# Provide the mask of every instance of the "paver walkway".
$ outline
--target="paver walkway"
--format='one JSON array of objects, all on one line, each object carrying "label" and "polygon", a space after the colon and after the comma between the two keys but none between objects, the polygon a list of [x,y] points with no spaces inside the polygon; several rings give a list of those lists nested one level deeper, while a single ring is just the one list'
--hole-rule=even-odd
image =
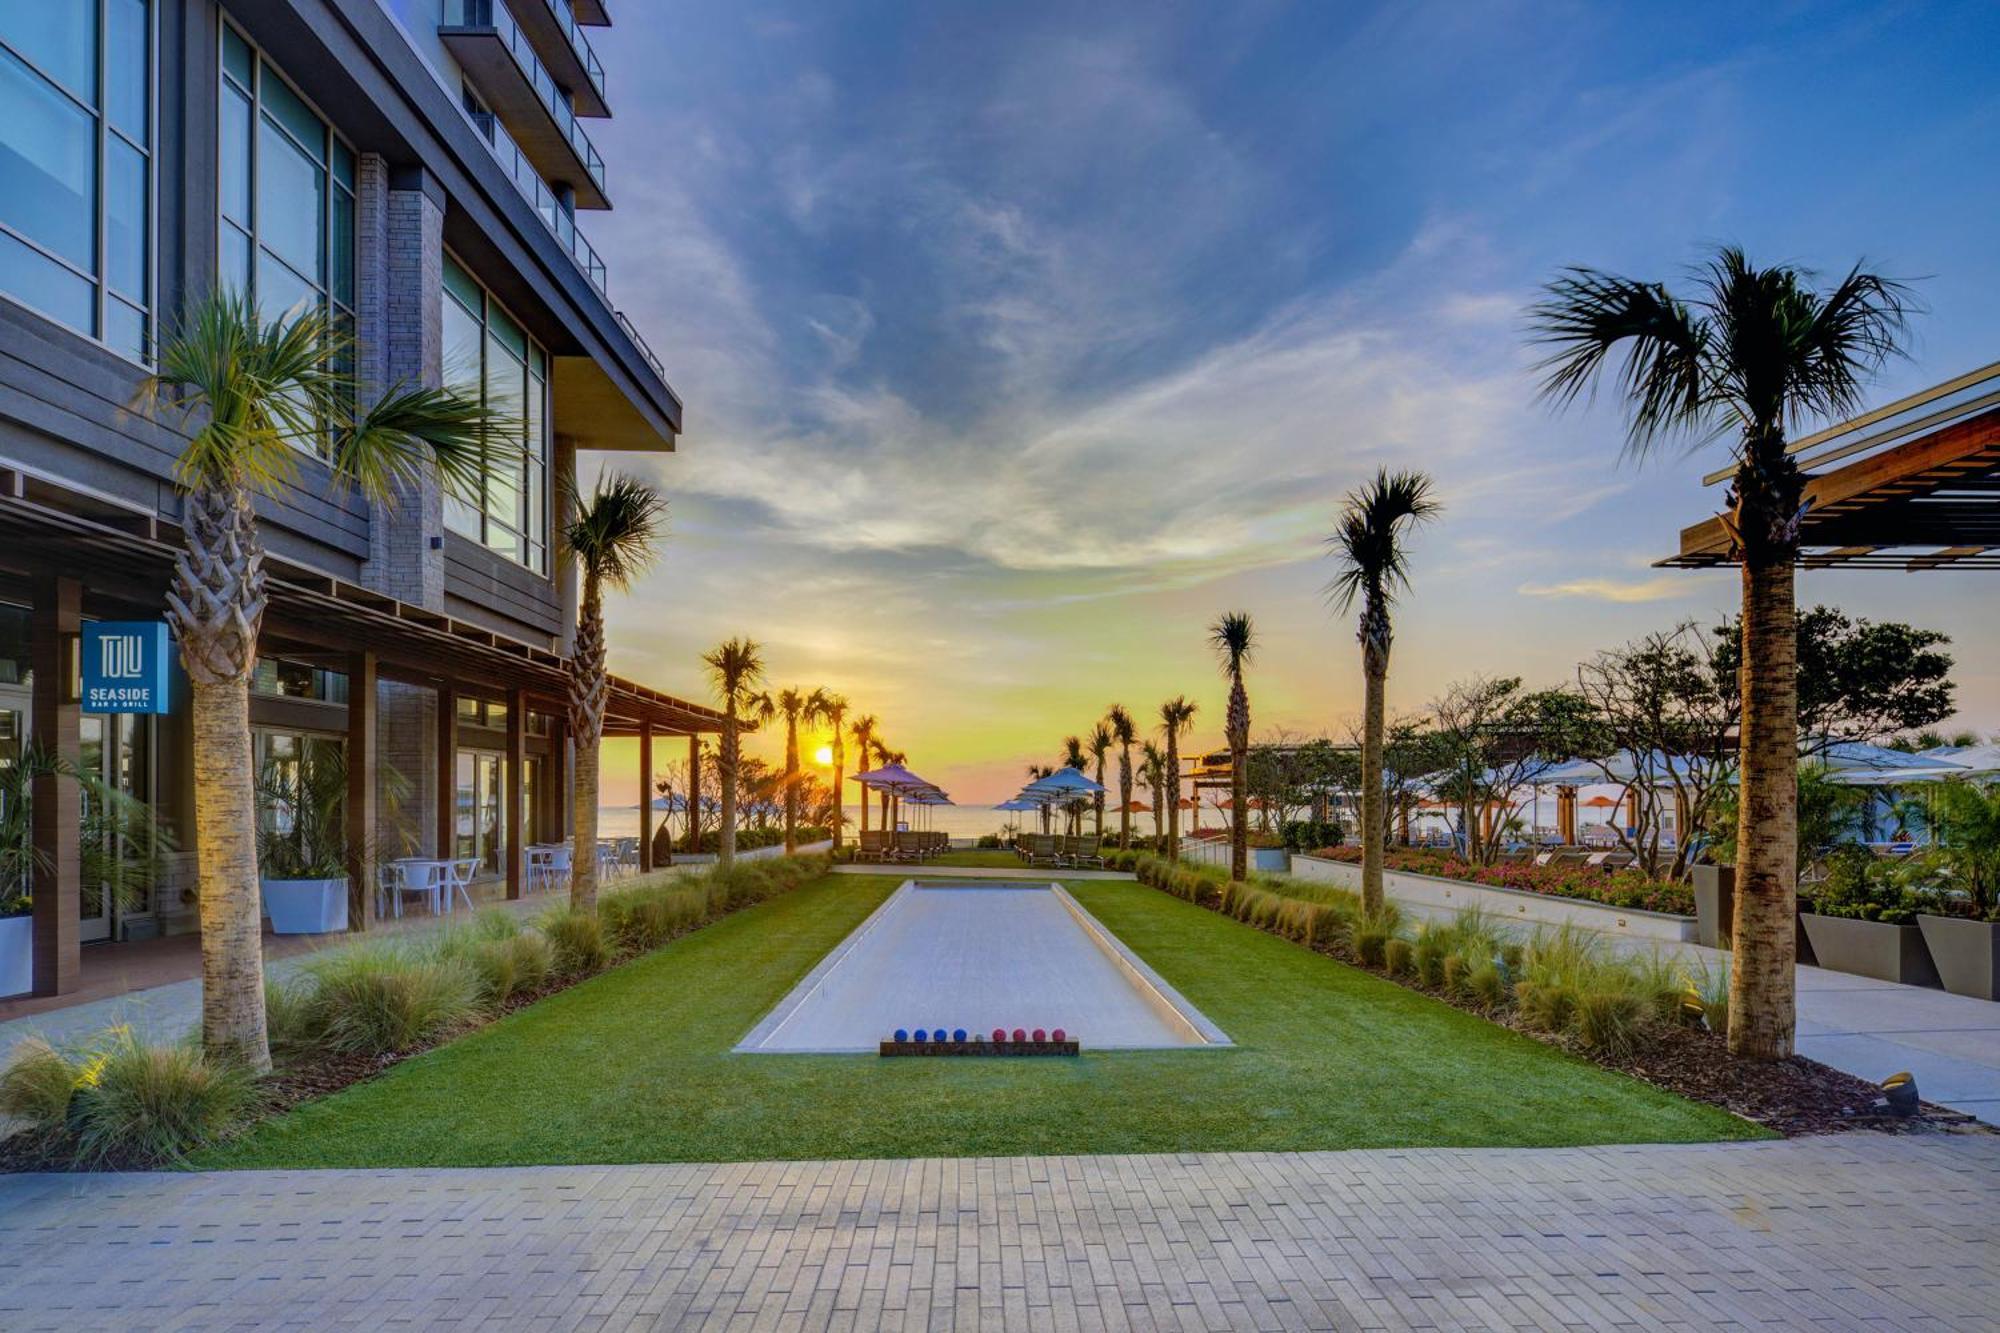
[{"label": "paver walkway", "polygon": [[2000,1136],[1850,1136],[1763,1144],[1542,1150],[1457,1150],[414,1171],[27,1177],[0,1180],[0,1327],[23,1329],[349,1327],[1111,1328],[1658,1328],[1993,1329],[2000,1307]]}]

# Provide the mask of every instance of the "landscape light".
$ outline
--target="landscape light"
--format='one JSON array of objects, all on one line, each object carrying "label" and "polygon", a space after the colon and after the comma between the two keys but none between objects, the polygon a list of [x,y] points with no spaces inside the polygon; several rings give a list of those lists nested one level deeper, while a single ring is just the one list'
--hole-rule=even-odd
[{"label": "landscape light", "polygon": [[1909,1071],[1901,1071],[1884,1080],[1882,1085],[1890,1112],[1899,1116],[1910,1116],[1916,1114],[1920,1106],[1920,1097],[1915,1079]]}]

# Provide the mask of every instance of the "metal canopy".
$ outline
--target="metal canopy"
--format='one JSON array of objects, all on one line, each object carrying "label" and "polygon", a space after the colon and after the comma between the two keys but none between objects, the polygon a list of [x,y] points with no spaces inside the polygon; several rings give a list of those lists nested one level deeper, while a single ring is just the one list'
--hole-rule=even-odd
[{"label": "metal canopy", "polygon": [[[1802,568],[1877,568],[1910,572],[1937,569],[2000,569],[2000,362],[1798,441],[1791,449],[1809,475],[1799,563]],[[1682,531],[1679,552],[1658,563],[1671,568],[1710,568],[1734,563],[1724,522],[1716,516]],[[1725,469],[1706,478],[1711,485],[1726,481],[1733,473]]]}]

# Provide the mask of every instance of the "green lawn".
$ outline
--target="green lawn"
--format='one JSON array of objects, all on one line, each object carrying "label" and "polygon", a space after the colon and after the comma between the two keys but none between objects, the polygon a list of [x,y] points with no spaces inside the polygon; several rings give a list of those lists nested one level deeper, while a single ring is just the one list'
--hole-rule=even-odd
[{"label": "green lawn", "polygon": [[977,868],[1014,868],[1027,869],[1026,865],[1011,849],[963,849],[943,853],[922,863],[928,865],[968,867]]},{"label": "green lawn", "polygon": [[830,875],[391,1070],[383,1077],[266,1122],[246,1138],[199,1159],[207,1167],[395,1166],[1466,1145],[1545,1145],[1760,1137],[1752,1125],[1588,1065],[1478,1018],[1132,882],[1075,882],[1075,895],[1240,1044],[1236,1048],[1087,1055],[1073,1060],[882,1059],[865,1056],[732,1055],[729,1048],[831,947],[896,887],[888,877]]}]

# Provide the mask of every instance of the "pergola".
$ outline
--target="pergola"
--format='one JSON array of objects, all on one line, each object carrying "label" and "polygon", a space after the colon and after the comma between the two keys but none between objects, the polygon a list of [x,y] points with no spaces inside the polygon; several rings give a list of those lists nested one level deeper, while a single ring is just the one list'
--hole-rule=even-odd
[{"label": "pergola", "polygon": [[[1800,567],[1889,569],[1907,572],[2000,568],[2000,361],[1795,441],[1789,449],[1808,476]],[[1729,536],[1720,516],[1682,530],[1678,552],[1657,563],[1668,568],[1711,568],[1734,563]],[[1734,469],[1721,469],[1703,478],[1708,486],[1728,482]]]}]

